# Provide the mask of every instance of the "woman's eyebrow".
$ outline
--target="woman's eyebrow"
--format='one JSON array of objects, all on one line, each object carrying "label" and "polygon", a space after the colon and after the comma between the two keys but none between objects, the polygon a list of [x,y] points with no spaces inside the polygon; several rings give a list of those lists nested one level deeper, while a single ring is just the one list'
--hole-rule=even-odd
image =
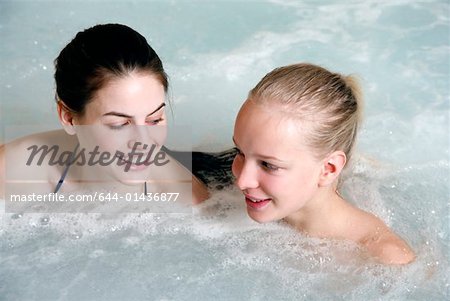
[{"label": "woman's eyebrow", "polygon": [[132,118],[132,116],[124,114],[125,113],[121,113],[112,111],[104,114],[102,115],[104,116],[115,116],[128,118]]},{"label": "woman's eyebrow", "polygon": [[[276,161],[280,163],[288,163],[288,161],[282,160],[276,157],[268,155],[258,154],[260,153],[255,153],[255,156],[260,157],[258,158],[272,160]],[[239,147],[236,142],[233,135],[232,139],[237,149],[238,148],[239,150]]]},{"label": "woman's eyebrow", "polygon": [[164,101],[163,103],[161,103],[159,107],[154,110],[154,111],[147,115],[147,117],[152,115],[158,111],[165,106],[165,105]]},{"label": "woman's eyebrow", "polygon": [[[127,118],[131,118],[134,117],[123,113],[112,111],[104,114],[102,115],[104,116],[115,116]],[[165,103],[161,103],[155,110],[147,115],[147,117],[151,116],[152,115],[158,111],[165,106]]]}]

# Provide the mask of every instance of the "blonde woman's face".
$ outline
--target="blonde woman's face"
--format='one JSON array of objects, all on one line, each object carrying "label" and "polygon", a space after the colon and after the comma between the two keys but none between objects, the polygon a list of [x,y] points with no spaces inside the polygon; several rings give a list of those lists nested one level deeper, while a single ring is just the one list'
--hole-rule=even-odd
[{"label": "blonde woman's face", "polygon": [[[78,125],[77,134],[81,146],[91,150],[98,146],[98,152],[107,152],[114,156],[118,151],[126,155],[121,155],[109,166],[104,166],[102,169],[116,178],[140,181],[148,177],[147,173],[151,165],[133,164],[138,161],[138,156],[131,158],[127,156],[133,148],[142,155],[139,160],[143,162],[154,144],[156,148],[152,150],[156,153],[164,143],[166,136],[165,91],[163,86],[157,78],[151,75],[142,73],[131,73],[130,75],[111,80],[95,94],[94,99],[86,106],[84,115],[75,121]],[[118,166],[119,161],[124,165]],[[124,171],[127,165],[129,170]]]},{"label": "blonde woman's face", "polygon": [[235,184],[244,193],[248,215],[257,222],[268,222],[282,219],[291,215],[306,207],[308,203],[318,192],[318,183],[322,165],[302,143],[304,139],[300,123],[287,118],[283,118],[283,113],[277,110],[274,105],[266,104],[262,105],[256,104],[251,101],[246,101],[238,114],[235,124],[233,139],[240,153],[235,157],[232,167],[233,174],[236,178]]}]

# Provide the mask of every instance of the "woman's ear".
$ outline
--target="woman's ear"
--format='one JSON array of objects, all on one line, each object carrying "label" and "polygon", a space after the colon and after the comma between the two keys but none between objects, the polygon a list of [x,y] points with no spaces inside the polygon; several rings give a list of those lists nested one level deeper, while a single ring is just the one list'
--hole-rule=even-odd
[{"label": "woman's ear", "polygon": [[336,151],[327,156],[323,161],[322,172],[320,176],[319,182],[319,186],[328,186],[335,182],[335,181],[339,176],[346,163],[346,156],[344,152],[340,151]]},{"label": "woman's ear", "polygon": [[74,126],[75,122],[74,124],[75,113],[70,110],[64,103],[63,101],[59,100],[58,99],[57,106],[57,110],[59,119],[65,131],[70,135],[75,135],[76,133]]}]

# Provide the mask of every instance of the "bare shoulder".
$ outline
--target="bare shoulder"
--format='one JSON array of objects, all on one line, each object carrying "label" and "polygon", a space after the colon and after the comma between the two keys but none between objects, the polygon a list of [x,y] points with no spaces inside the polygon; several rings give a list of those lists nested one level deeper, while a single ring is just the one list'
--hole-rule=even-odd
[{"label": "bare shoulder", "polygon": [[[161,164],[165,167],[163,169],[159,169],[158,174],[159,175],[153,174],[154,179],[162,179],[169,180],[168,183],[174,183],[175,187],[171,188],[174,191],[184,191],[192,195],[188,197],[192,200],[192,205],[200,204],[209,197],[209,193],[206,186],[198,179],[192,174],[190,170],[179,161],[170,155],[165,152],[165,159],[168,164]],[[177,183],[185,183],[178,186]]]},{"label": "bare shoulder", "polygon": [[369,213],[363,212],[366,214],[367,230],[366,234],[361,238],[360,243],[365,246],[370,255],[371,255],[384,264],[398,265],[410,263],[415,260],[415,254],[408,244],[401,238],[385,225],[385,223],[375,216]]},{"label": "bare shoulder", "polygon": [[201,203],[210,197],[209,193],[205,185],[198,179],[193,175],[192,176],[192,186],[193,204],[196,205]]},{"label": "bare shoulder", "polygon": [[[49,148],[53,146],[57,146],[59,150],[63,151],[73,149],[76,138],[68,135],[62,130],[56,130],[29,135],[19,138],[5,144],[0,147],[0,197],[4,197],[5,193],[5,187],[7,180],[16,181],[20,179],[27,180],[34,175],[40,175],[39,178],[45,181],[54,177],[58,177],[61,173],[60,166],[51,166],[47,164],[35,164],[36,159],[30,164],[30,160],[33,159],[33,149],[38,149],[44,147]],[[37,158],[41,157],[36,155]]]},{"label": "bare shoulder", "polygon": [[[72,144],[76,139],[75,137],[70,135],[66,134],[64,130],[54,130],[45,132],[37,133],[21,137],[2,145],[1,147],[8,152],[12,152],[18,154],[22,153],[24,149],[30,146],[35,145],[41,146],[42,145],[57,145],[64,148],[68,144]],[[2,154],[5,155],[5,153]]]},{"label": "bare shoulder", "polygon": [[2,151],[0,154],[1,160],[3,164],[3,169],[7,165],[16,167],[27,161],[29,158],[31,151],[36,148],[57,146],[59,151],[72,150],[76,142],[76,138],[68,135],[62,130],[54,130],[56,131],[51,131],[34,134],[16,139],[2,146]]}]

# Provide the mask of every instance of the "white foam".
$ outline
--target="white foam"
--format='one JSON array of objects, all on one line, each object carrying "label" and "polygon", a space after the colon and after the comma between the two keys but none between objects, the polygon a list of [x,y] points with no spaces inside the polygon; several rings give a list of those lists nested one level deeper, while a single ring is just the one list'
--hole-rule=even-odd
[{"label": "white foam", "polygon": [[[96,262],[104,264],[109,259],[129,262],[131,268],[138,262],[152,269],[156,267],[162,280],[170,275],[170,282],[191,279],[198,289],[215,288],[220,291],[234,284],[221,281],[233,275],[242,284],[251,278],[253,282],[268,281],[274,284],[274,288],[267,288],[267,293],[277,297],[276,287],[283,287],[283,293],[287,296],[296,297],[300,291],[307,297],[323,298],[325,294],[345,296],[349,299],[358,299],[362,296],[387,296],[395,299],[409,291],[414,292],[425,279],[431,279],[431,287],[438,283],[448,266],[448,261],[437,233],[444,225],[435,224],[439,217],[431,218],[422,210],[418,210],[405,203],[390,203],[382,189],[386,184],[386,180],[399,185],[412,179],[401,179],[405,172],[373,161],[366,158],[357,156],[353,167],[346,176],[343,185],[347,193],[353,194],[353,202],[367,210],[375,213],[390,224],[401,219],[401,227],[408,241],[412,236],[420,237],[412,245],[418,255],[416,262],[404,268],[393,268],[381,266],[365,256],[357,245],[347,242],[309,238],[280,223],[259,224],[251,220],[246,214],[245,203],[240,192],[233,187],[213,192],[211,199],[196,207],[191,214],[126,214],[116,215],[94,214],[1,214],[0,219],[4,226],[0,235],[5,244],[2,252],[7,252],[6,262],[18,263],[19,257],[11,255],[19,249],[33,250],[30,257],[37,269],[63,265],[77,258],[72,249],[82,248],[89,266]],[[400,212],[414,210],[427,226],[418,231],[413,219],[404,218]],[[184,260],[172,268],[174,256],[193,258],[202,257],[200,261]],[[89,267],[79,282],[84,285],[93,272]],[[117,250],[126,250],[134,253],[116,254]],[[163,264],[153,267],[155,259]],[[188,281],[183,283],[184,287],[191,287]],[[424,172],[413,167],[413,171]],[[141,274],[139,269],[133,273]],[[97,279],[100,284],[105,280]],[[439,227],[436,231],[429,229]]]}]

